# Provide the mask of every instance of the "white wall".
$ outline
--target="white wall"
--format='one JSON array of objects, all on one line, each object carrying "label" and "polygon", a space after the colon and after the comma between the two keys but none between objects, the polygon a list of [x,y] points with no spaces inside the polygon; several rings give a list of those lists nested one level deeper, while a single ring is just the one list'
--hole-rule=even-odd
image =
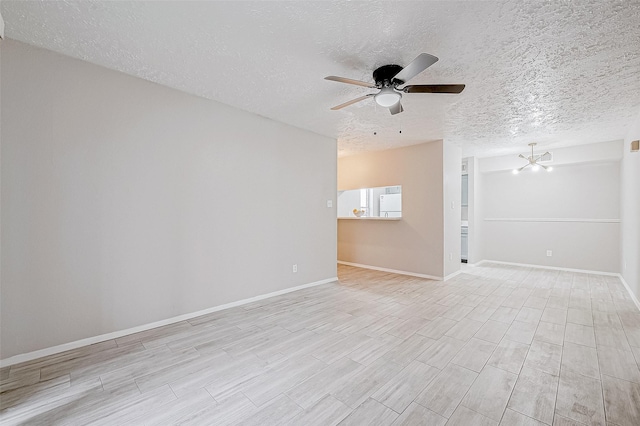
[{"label": "white wall", "polygon": [[[336,141],[213,102],[54,53],[8,40],[2,42],[2,129],[1,358],[7,357],[132,327],[336,276],[336,209],[326,207],[326,201],[336,199]],[[293,263],[298,264],[298,274],[291,273]]]},{"label": "white wall", "polygon": [[[439,141],[384,151],[371,152],[340,158],[338,162],[338,190],[397,185],[402,185],[402,219],[398,221],[354,220],[338,219],[338,259],[341,261],[437,277],[442,277],[444,273],[443,160],[443,141]],[[458,199],[460,190],[459,179],[460,162],[458,160]]]},{"label": "white wall", "polygon": [[623,277],[637,298],[640,299],[640,171],[640,152],[630,153],[630,145],[631,141],[640,139],[640,114],[630,128],[623,146],[623,158],[621,164],[621,259],[620,270]]},{"label": "white wall", "polygon": [[444,277],[448,276],[460,270],[461,264],[461,176],[462,157],[460,148],[448,143],[444,143],[443,152],[443,191],[444,201],[443,205],[444,211]]},{"label": "white wall", "polygon": [[[482,201],[481,245],[483,259],[607,272],[619,272],[620,218],[620,142],[554,150],[554,161],[558,151],[568,160],[553,163],[554,170],[549,173],[542,171],[536,173],[528,170],[515,176],[507,169],[507,163],[499,158],[481,159],[479,163],[482,171],[479,188],[479,197]],[[571,150],[579,164],[569,164]],[[552,257],[546,257],[546,250],[552,250]],[[599,158],[604,161],[594,161]]]},{"label": "white wall", "polygon": [[337,217],[355,217],[353,210],[356,209],[360,209],[361,205],[361,200],[360,191],[339,191],[337,199],[338,199],[337,212]]}]

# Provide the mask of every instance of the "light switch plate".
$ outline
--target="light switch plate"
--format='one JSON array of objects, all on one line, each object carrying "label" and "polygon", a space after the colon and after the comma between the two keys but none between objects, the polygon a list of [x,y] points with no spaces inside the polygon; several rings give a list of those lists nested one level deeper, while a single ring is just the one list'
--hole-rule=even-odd
[{"label": "light switch plate", "polygon": [[333,200],[327,200],[327,208],[331,208],[333,204],[332,201]]}]

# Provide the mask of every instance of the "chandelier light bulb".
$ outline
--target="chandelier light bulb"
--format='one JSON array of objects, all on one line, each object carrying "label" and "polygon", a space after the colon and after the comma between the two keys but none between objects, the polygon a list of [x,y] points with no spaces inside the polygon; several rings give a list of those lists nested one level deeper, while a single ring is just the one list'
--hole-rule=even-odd
[{"label": "chandelier light bulb", "polygon": [[512,172],[515,176],[516,175],[520,172],[516,169],[513,169]]},{"label": "chandelier light bulb", "polygon": [[532,166],[532,170],[535,172],[537,172],[539,170],[540,166],[536,164]]},{"label": "chandelier light bulb", "polygon": [[551,172],[553,169],[554,168],[550,166],[546,168],[547,172]]}]

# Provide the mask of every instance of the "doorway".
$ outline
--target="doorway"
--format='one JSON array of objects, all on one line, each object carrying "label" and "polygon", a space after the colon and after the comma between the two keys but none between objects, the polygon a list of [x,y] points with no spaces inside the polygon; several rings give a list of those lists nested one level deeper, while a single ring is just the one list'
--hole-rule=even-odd
[{"label": "doorway", "polygon": [[464,158],[462,165],[461,194],[461,262],[467,264],[469,257],[469,241],[468,237],[469,233],[469,184],[468,163],[468,160]]}]

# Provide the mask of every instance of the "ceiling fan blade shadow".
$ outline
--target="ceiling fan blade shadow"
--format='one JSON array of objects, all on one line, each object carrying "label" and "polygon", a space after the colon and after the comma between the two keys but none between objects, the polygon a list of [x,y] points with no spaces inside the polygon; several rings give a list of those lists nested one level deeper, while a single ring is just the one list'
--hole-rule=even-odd
[{"label": "ceiling fan blade shadow", "polygon": [[400,81],[403,83],[407,82],[414,77],[419,74],[433,64],[438,61],[438,58],[432,55],[425,53],[421,53],[409,64],[405,67],[392,78]]},{"label": "ceiling fan blade shadow", "polygon": [[329,76],[325,77],[325,79],[326,80],[334,81],[349,84],[361,86],[369,88],[376,88],[375,84],[352,79],[334,76]]},{"label": "ceiling fan blade shadow", "polygon": [[391,115],[394,115],[403,112],[404,110],[400,101],[398,101],[398,102],[390,107],[389,108]]},{"label": "ceiling fan blade shadow", "polygon": [[456,94],[460,93],[464,90],[465,86],[464,84],[442,84],[440,85],[412,85],[406,86],[401,90],[405,93],[433,93]]},{"label": "ceiling fan blade shadow", "polygon": [[338,110],[348,106],[364,100],[372,96],[374,96],[374,94],[368,94],[349,101],[331,108],[331,110]]}]

